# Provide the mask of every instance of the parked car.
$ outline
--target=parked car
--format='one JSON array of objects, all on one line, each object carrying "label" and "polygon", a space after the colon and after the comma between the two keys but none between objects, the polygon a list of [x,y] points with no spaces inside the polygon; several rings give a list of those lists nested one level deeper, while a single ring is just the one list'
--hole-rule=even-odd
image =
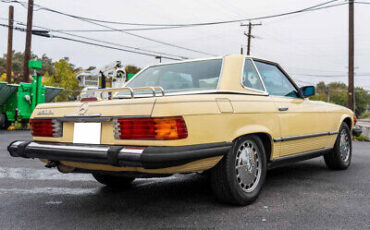
[{"label": "parked car", "polygon": [[[125,88],[112,90],[101,90],[101,98],[95,101],[42,104],[37,106],[31,118],[33,141],[14,141],[8,147],[11,157],[38,158],[45,162],[47,167],[56,167],[63,173],[83,172],[90,173],[101,183],[113,187],[124,187],[130,184],[135,178],[153,176],[206,171],[210,173],[212,188],[217,199],[223,202],[238,205],[246,205],[256,200],[264,183],[267,169],[323,155],[328,168],[338,170],[347,169],[351,162],[352,152],[351,131],[354,125],[354,113],[345,107],[318,101],[311,101],[307,98],[315,94],[314,86],[298,87],[283,69],[276,63],[262,59],[239,55],[232,55],[223,57],[153,65],[144,69],[128,82]],[[108,96],[110,100],[101,100]]]}]

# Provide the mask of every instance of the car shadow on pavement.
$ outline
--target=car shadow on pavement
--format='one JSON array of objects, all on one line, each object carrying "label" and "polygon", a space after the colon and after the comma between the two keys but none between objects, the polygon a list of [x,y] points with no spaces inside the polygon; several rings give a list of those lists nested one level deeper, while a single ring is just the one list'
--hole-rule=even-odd
[{"label": "car shadow on pavement", "polygon": [[[108,210],[126,210],[122,212],[129,210],[142,210],[145,206],[145,210],[155,215],[164,210],[179,214],[183,214],[187,212],[193,212],[195,207],[200,212],[204,206],[204,212],[210,212],[209,206],[220,208],[229,208],[234,206],[219,204],[213,196],[208,177],[203,175],[193,174],[188,175],[179,175],[175,177],[146,179],[137,179],[130,188],[118,190],[102,186],[97,193],[91,196],[85,198],[99,204],[93,209],[100,209],[102,213]],[[305,180],[309,181],[328,171],[323,163],[309,161],[269,171],[267,177],[265,185],[260,197],[253,205],[258,205],[259,202],[263,202],[264,197],[273,197],[273,193],[280,188],[291,186],[294,181],[305,184]],[[82,198],[79,202],[83,202]]]},{"label": "car shadow on pavement", "polygon": [[[81,188],[92,188],[92,192],[86,194],[72,195],[29,196],[14,204],[16,212],[11,211],[9,215],[23,216],[35,220],[44,219],[46,212],[49,219],[53,219],[53,223],[62,225],[66,223],[72,223],[76,226],[90,226],[95,223],[94,227],[102,226],[106,223],[110,223],[117,228],[141,226],[157,224],[157,226],[164,224],[168,225],[181,223],[187,226],[192,224],[186,219],[204,221],[211,227],[221,223],[224,219],[233,219],[242,214],[243,221],[258,226],[265,217],[269,214],[269,210],[281,210],[288,203],[304,202],[301,195],[302,190],[306,191],[308,186],[312,186],[321,175],[328,172],[324,164],[318,161],[308,161],[269,171],[264,189],[255,203],[245,207],[237,207],[218,203],[213,196],[207,176],[195,174],[173,176],[165,178],[141,179],[135,180],[131,187],[123,190],[115,190],[101,185],[97,182],[91,181],[81,184]],[[35,208],[36,212],[30,212],[22,208],[24,205]],[[39,222],[38,228],[44,227],[44,223]],[[44,204],[39,206],[40,202]]]}]

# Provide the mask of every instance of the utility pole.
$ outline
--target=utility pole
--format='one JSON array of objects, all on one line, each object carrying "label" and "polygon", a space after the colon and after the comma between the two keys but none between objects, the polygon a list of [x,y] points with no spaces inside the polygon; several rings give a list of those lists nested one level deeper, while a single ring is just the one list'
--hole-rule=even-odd
[{"label": "utility pole", "polygon": [[248,33],[244,32],[244,35],[247,36],[248,40],[247,49],[247,55],[251,55],[250,54],[251,38],[255,38],[254,37],[252,34],[252,27],[255,26],[259,26],[263,24],[261,23],[253,23],[249,22],[248,24],[242,24],[239,26],[248,26]]},{"label": "utility pole", "polygon": [[31,57],[31,48],[32,30],[33,10],[34,1],[32,0],[28,0],[28,10],[27,21],[26,40],[25,48],[24,65],[24,82],[29,82],[29,70],[28,63]]},{"label": "utility pole", "polygon": [[7,68],[6,73],[7,77],[6,79],[8,83],[11,83],[12,65],[12,50],[13,32],[14,14],[14,8],[11,4],[9,7],[8,27],[8,35],[7,54]]},{"label": "utility pole", "polygon": [[348,64],[348,107],[352,110],[354,110],[354,4],[353,0],[349,0],[349,40],[348,38],[349,44],[349,48],[348,59],[349,57]]}]

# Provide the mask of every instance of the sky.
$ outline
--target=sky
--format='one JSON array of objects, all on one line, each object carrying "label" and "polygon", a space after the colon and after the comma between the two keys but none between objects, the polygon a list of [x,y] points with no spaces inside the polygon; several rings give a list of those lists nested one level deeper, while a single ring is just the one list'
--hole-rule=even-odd
[{"label": "sky", "polygon": [[[321,81],[329,82],[338,81],[347,83],[348,53],[348,4],[337,7],[271,19],[254,21],[256,23],[262,22],[261,26],[254,27],[252,32],[256,37],[252,39],[251,56],[267,59],[279,63],[299,85],[315,84]],[[160,24],[193,23],[229,20],[263,16],[297,10],[327,1],[328,0],[227,0],[143,0],[137,1],[119,0],[65,0],[61,1],[43,0],[34,0],[36,4],[71,14],[105,20],[126,22]],[[238,22],[227,24],[162,30],[136,31],[131,33],[219,56],[231,54],[239,54],[241,45],[246,46],[247,40],[243,33],[247,29]],[[142,67],[159,62],[156,58],[61,40],[32,36],[32,52],[38,55],[46,54],[55,61],[68,56],[73,64],[86,68],[90,66],[102,66],[113,61],[120,60],[126,65],[130,64]],[[355,4],[355,85],[370,90],[370,4]],[[156,43],[118,32],[96,32],[92,33],[75,33],[88,37],[159,52],[163,52],[191,58],[203,58],[209,56]],[[104,29],[96,25],[35,8],[33,24],[52,29]],[[13,50],[23,51],[25,42],[25,32],[14,32]],[[14,3],[16,21],[26,22],[27,13],[26,8]],[[7,29],[0,27],[0,54],[6,53]],[[8,4],[0,2],[0,23],[7,23]],[[140,26],[109,25],[116,28],[137,28]],[[346,0],[340,0],[336,3],[342,3]]]}]

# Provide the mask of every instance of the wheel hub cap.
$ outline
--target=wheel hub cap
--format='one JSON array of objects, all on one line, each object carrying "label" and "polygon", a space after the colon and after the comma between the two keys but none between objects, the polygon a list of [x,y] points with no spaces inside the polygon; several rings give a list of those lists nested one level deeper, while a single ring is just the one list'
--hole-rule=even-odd
[{"label": "wheel hub cap", "polygon": [[344,130],[342,130],[340,134],[340,155],[343,161],[348,161],[350,154],[350,142],[349,137],[346,131]]},{"label": "wheel hub cap", "polygon": [[244,191],[249,192],[253,191],[257,185],[259,181],[261,174],[261,167],[259,154],[260,154],[255,143],[249,140],[247,140],[241,144],[239,148],[237,153],[235,165],[236,174],[236,178],[239,185]]}]

